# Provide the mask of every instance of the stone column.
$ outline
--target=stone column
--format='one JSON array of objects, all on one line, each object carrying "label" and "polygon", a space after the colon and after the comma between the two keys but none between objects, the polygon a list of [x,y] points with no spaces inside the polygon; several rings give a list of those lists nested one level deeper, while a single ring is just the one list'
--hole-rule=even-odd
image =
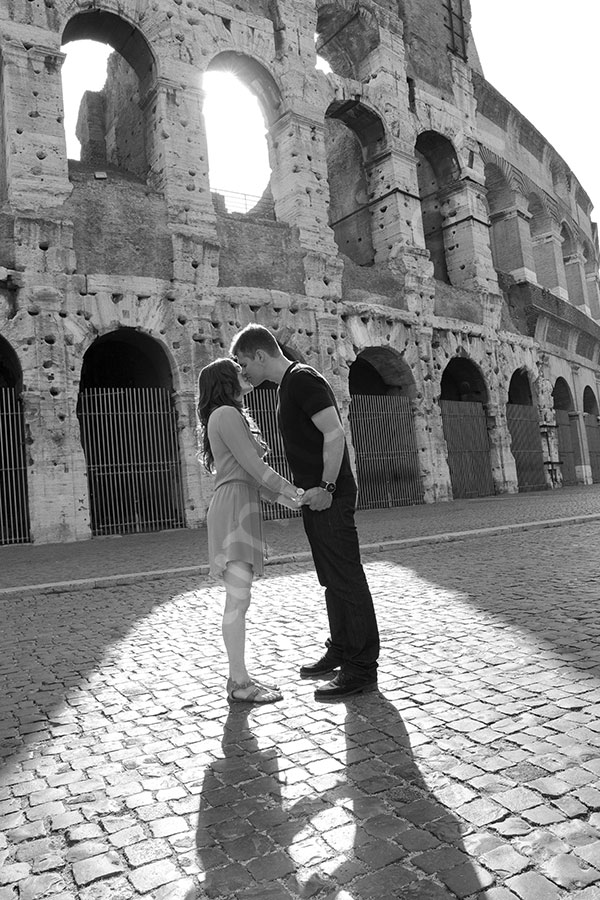
[{"label": "stone column", "polygon": [[533,252],[537,281],[541,286],[546,288],[564,300],[568,300],[568,290],[562,254],[562,241],[558,225],[552,221],[551,230],[533,236]]},{"label": "stone column", "polygon": [[146,110],[149,180],[153,187],[164,194],[168,208],[169,223],[173,234],[174,280],[201,288],[215,286],[218,282],[218,260],[219,250],[216,227],[216,215],[213,207],[209,183],[206,139],[201,111],[203,92],[193,85],[198,79],[197,70],[181,65],[179,70],[170,77],[165,76],[156,80],[143,99],[142,106]]},{"label": "stone column", "polygon": [[492,253],[496,269],[509,274],[519,281],[537,282],[529,222],[531,217],[524,202],[517,201],[514,206],[503,210],[496,211],[490,215]]},{"label": "stone column", "polygon": [[9,204],[14,210],[35,208],[38,216],[43,216],[44,209],[59,207],[70,195],[73,186],[69,183],[65,133],[63,119],[61,69],[65,56],[55,48],[27,42],[24,34],[22,40],[9,40],[2,46],[3,68],[1,86],[4,116],[3,133],[5,168],[5,194]]},{"label": "stone column", "polygon": [[339,260],[333,232],[328,225],[328,205],[329,197],[323,123],[288,110],[270,127],[268,139],[272,172],[271,185],[277,220],[291,224],[298,230],[300,244],[304,249],[305,288],[307,296],[336,299],[341,297],[342,264]]},{"label": "stone column", "polygon": [[599,277],[596,271],[586,272],[586,284],[590,315],[596,320],[600,320],[600,298]]},{"label": "stone column", "polygon": [[466,178],[440,191],[440,209],[443,220],[443,233],[447,271],[450,282],[453,286],[469,289],[488,289],[492,286],[497,286],[497,279],[492,260],[489,233],[490,229],[487,212],[484,203],[482,186]]},{"label": "stone column", "polygon": [[372,239],[376,263],[387,262],[404,246],[425,248],[417,176],[416,159],[414,153],[409,154],[395,148],[377,156],[365,164],[365,172],[368,180],[370,203]]},{"label": "stone column", "polygon": [[586,312],[589,312],[589,304],[587,292],[587,286],[585,274],[585,260],[582,252],[579,250],[563,259],[565,271],[569,302],[574,305],[579,307],[583,307]]}]

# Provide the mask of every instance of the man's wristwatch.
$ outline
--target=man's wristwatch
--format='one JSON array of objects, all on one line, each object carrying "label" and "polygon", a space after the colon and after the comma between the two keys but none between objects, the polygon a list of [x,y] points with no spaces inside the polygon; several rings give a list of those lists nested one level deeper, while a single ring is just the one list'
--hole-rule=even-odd
[{"label": "man's wristwatch", "polygon": [[321,481],[319,485],[320,488],[325,490],[332,495],[336,489],[336,482],[329,482]]}]

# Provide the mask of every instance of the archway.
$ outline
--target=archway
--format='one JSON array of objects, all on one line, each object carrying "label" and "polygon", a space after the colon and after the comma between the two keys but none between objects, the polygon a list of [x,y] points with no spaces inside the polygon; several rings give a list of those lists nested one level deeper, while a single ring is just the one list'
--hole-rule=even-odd
[{"label": "archway", "polygon": [[399,354],[386,347],[370,347],[361,351],[349,369],[349,388],[351,397],[349,420],[355,456],[359,493],[358,508],[374,508],[395,507],[423,502],[423,490],[415,429],[413,403],[416,393],[416,387],[411,370]]},{"label": "archway", "polygon": [[488,400],[488,392],[482,373],[472,361],[461,355],[450,360],[442,375],[440,405],[454,499],[487,496],[494,494],[490,454],[490,444],[485,406]]},{"label": "archway", "polygon": [[538,412],[537,406],[533,402],[531,386],[528,373],[524,367],[515,371],[511,378],[506,409],[507,423],[511,438],[511,451],[515,460],[519,488],[521,492],[547,489]]},{"label": "archway", "polygon": [[371,53],[380,43],[379,25],[374,14],[353,0],[338,0],[331,2],[317,2],[318,14],[316,32],[316,53],[328,63],[334,73],[342,77],[361,80],[364,75],[370,74],[368,60]]},{"label": "archway", "polygon": [[575,467],[581,463],[581,452],[577,428],[577,419],[571,391],[565,379],[558,376],[552,393],[557,433],[559,459],[561,464],[562,480],[563,485],[573,485],[578,483]]},{"label": "archway", "polygon": [[451,283],[446,252],[442,206],[449,188],[459,180],[460,168],[454,147],[449,140],[436,132],[428,131],[419,134],[415,148],[419,193],[426,248],[429,252],[434,268],[434,277],[441,282]]},{"label": "archway", "polygon": [[334,232],[335,241],[340,251],[360,266],[369,266],[373,264],[375,256],[373,229],[373,200],[382,193],[372,163],[386,146],[386,134],[380,117],[363,104],[355,100],[332,103],[327,111],[325,121],[325,133],[328,179],[330,196],[329,223]]},{"label": "archway", "polygon": [[586,386],[583,395],[583,406],[590,464],[592,479],[593,483],[600,483],[600,430],[598,401],[594,392],[590,386]]},{"label": "archway", "polygon": [[77,123],[77,136],[81,145],[81,164],[95,169],[109,166],[145,180],[148,174],[150,153],[147,144],[153,133],[148,120],[149,108],[144,112],[145,100],[156,77],[156,65],[150,45],[140,31],[124,18],[104,10],[92,10],[78,13],[71,18],[64,29],[62,43],[68,57],[70,42],[85,40],[108,45],[115,51],[108,59],[107,80],[101,91],[87,91],[82,98]]},{"label": "archway", "polygon": [[171,368],[165,353],[156,341],[132,329],[120,329],[97,339],[85,354],[82,367],[78,408],[81,436],[87,467],[92,534],[99,535],[145,532],[185,526],[177,425],[173,399]]},{"label": "archway", "polygon": [[10,344],[0,336],[0,545],[7,544],[26,543],[30,541],[30,528],[25,443],[25,425],[21,394],[22,388],[22,372],[17,356]]}]

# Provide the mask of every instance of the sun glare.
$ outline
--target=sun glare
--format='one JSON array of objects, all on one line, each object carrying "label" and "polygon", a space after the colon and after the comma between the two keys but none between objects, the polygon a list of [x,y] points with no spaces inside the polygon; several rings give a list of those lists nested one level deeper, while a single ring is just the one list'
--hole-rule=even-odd
[{"label": "sun glare", "polygon": [[64,122],[68,158],[80,160],[80,143],[75,134],[79,110],[83,94],[87,91],[100,91],[105,84],[107,72],[107,60],[112,51],[111,46],[95,41],[82,40],[71,42],[60,49],[67,55],[62,68],[62,76],[64,107]]}]

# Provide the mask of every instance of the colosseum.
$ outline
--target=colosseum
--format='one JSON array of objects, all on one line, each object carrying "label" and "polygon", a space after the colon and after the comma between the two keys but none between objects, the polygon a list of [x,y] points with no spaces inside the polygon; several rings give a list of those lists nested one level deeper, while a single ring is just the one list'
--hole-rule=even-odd
[{"label": "colosseum", "polygon": [[[127,0],[11,0],[0,5],[0,437],[0,544],[64,542],[111,534],[201,526],[213,488],[197,460],[196,381],[201,365],[227,352],[233,333],[252,320],[272,329],[287,354],[319,368],[334,386],[347,428],[364,508],[439,501],[600,482],[598,241],[589,197],[555,149],[484,77],[470,30],[470,0]],[[203,75],[212,70],[231,71],[254,92],[264,116],[271,174],[269,186],[244,212],[231,211],[224,195],[211,190],[203,109]],[[70,42],[93,39],[113,47],[105,88],[84,94],[77,127],[82,159],[67,158],[61,68]],[[273,419],[273,391],[267,387],[253,396],[253,409],[281,463]]]}]

